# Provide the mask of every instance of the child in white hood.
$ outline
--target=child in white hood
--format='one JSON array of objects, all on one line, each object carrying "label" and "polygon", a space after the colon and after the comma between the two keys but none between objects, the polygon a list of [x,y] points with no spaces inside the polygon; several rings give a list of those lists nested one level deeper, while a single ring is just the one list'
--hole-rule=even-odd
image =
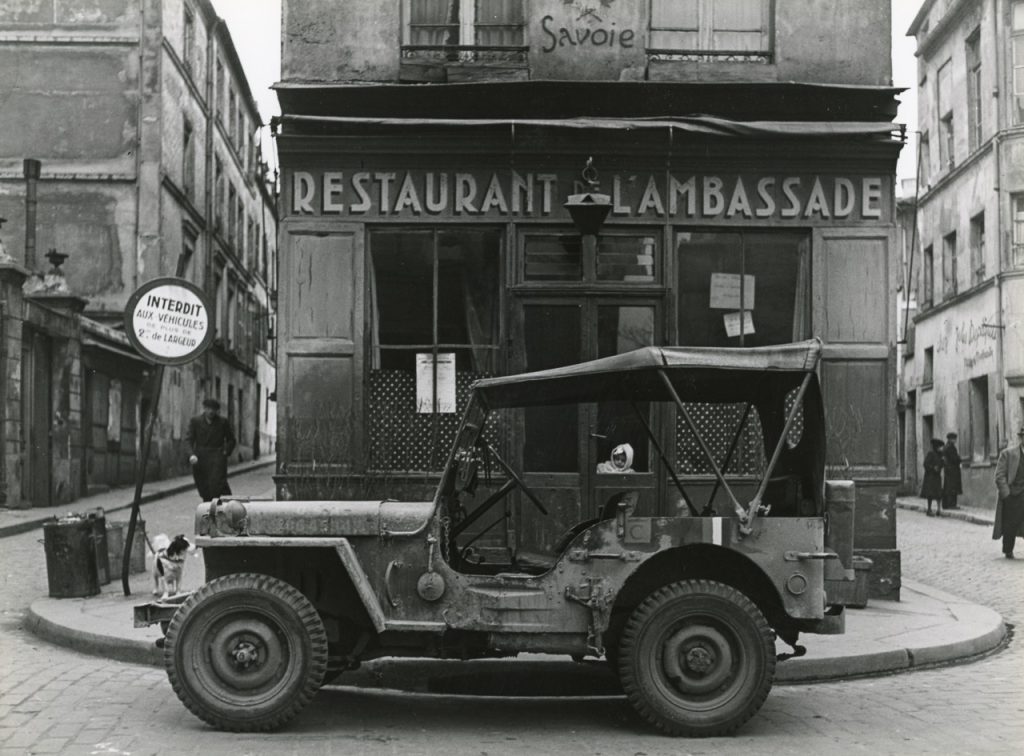
[{"label": "child in white hood", "polygon": [[597,467],[597,473],[633,473],[634,450],[630,444],[627,443],[616,446],[613,450],[608,461],[599,463]]}]

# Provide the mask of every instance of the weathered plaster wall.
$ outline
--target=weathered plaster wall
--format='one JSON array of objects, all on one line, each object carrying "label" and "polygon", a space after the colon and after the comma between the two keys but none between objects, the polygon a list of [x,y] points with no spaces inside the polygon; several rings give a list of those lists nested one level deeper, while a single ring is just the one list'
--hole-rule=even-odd
[{"label": "weathered plaster wall", "polygon": [[350,0],[342,4],[329,0],[284,0],[282,22],[282,79],[300,81],[364,80],[371,81],[396,80],[398,73],[400,40],[400,2],[382,3],[372,0]]},{"label": "weathered plaster wall", "polygon": [[[529,47],[529,78],[569,80],[770,80],[889,85],[891,77],[889,33],[879,34],[877,29],[890,29],[890,0],[864,0],[854,10],[841,0],[816,0],[775,3],[776,55],[773,64],[741,63],[646,63],[649,3],[609,0],[600,4],[554,0],[534,0],[528,3],[525,42]],[[350,0],[342,5],[331,0],[284,0],[282,35],[282,80],[287,81],[398,81],[402,32],[401,3],[380,3],[376,0]]]},{"label": "weathered plaster wall", "polygon": [[[134,240],[135,214],[134,193],[130,185],[121,183],[52,181],[46,180],[39,184],[37,214],[37,262],[39,267],[49,266],[43,255],[52,247],[70,256],[63,266],[70,287],[75,293],[89,298],[92,309],[119,309],[126,297],[126,278],[131,275]],[[19,261],[23,260],[25,235],[25,215],[24,182],[0,182],[0,215],[9,219],[2,233],[10,254]]]}]

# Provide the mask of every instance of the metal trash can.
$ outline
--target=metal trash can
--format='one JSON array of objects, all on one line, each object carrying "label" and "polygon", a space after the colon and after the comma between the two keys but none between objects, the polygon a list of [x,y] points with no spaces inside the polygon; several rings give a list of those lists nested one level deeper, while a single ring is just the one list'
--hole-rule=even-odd
[{"label": "metal trash can", "polygon": [[100,590],[93,522],[86,518],[73,515],[43,524],[43,542],[46,559],[49,591],[50,596],[56,598],[88,597],[98,594]]},{"label": "metal trash can", "polygon": [[[108,559],[111,570],[116,575],[121,575],[125,540],[129,523],[125,521],[108,521],[106,525],[107,531],[107,539]],[[136,524],[129,566],[129,573],[134,574],[146,572],[146,540],[145,521],[140,519]]]},{"label": "metal trash can", "polygon": [[86,518],[91,522],[99,584],[103,586],[111,582],[111,571],[109,562],[105,513],[101,507],[87,513]]}]

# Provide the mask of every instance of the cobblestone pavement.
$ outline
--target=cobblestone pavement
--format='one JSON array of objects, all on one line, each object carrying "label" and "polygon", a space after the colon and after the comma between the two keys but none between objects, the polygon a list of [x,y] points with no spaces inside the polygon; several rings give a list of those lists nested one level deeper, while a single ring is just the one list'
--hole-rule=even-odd
[{"label": "cobblestone pavement", "polygon": [[[937,754],[1018,754],[1024,737],[1024,657],[1019,640],[1002,652],[973,663],[882,678],[775,688],[760,713],[733,738],[679,741],[657,736],[637,721],[621,698],[512,699],[430,696],[339,687],[324,689],[287,731],[263,736],[221,734],[200,723],[178,703],[162,671],[85,656],[41,642],[19,628],[27,603],[47,591],[38,533],[3,539],[0,556],[0,755],[44,753],[91,754],[467,754],[574,753],[612,755],[796,753]],[[899,512],[905,575],[996,608],[1014,624],[1024,619],[1024,561],[1004,561],[985,527]],[[143,510],[151,532],[191,530],[190,515],[168,515],[191,497],[150,504]],[[231,480],[236,490],[257,495],[269,489],[269,472],[262,471]]]}]

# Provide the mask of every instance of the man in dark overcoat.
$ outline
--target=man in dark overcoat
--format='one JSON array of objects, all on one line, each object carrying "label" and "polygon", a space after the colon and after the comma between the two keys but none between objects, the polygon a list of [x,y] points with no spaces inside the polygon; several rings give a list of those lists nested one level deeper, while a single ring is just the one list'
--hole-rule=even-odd
[{"label": "man in dark overcoat", "polygon": [[961,469],[961,457],[956,445],[957,433],[951,432],[947,434],[946,444],[943,450],[944,467],[943,472],[943,510],[958,509],[957,497],[963,493]]},{"label": "man in dark overcoat", "polygon": [[209,501],[218,496],[231,494],[227,476],[227,460],[236,445],[236,439],[230,423],[224,418],[219,416],[220,404],[216,399],[208,398],[203,401],[203,413],[190,420],[186,438],[190,449],[189,461],[192,466],[193,474],[201,501]]},{"label": "man in dark overcoat", "polygon": [[1024,465],[1021,460],[1024,455],[1024,423],[1017,432],[1018,444],[1010,445],[1000,453],[996,467],[995,480],[998,492],[998,498],[992,540],[1002,538],[1002,550],[1006,558],[1013,559],[1015,541],[1017,537],[1024,537]]}]

